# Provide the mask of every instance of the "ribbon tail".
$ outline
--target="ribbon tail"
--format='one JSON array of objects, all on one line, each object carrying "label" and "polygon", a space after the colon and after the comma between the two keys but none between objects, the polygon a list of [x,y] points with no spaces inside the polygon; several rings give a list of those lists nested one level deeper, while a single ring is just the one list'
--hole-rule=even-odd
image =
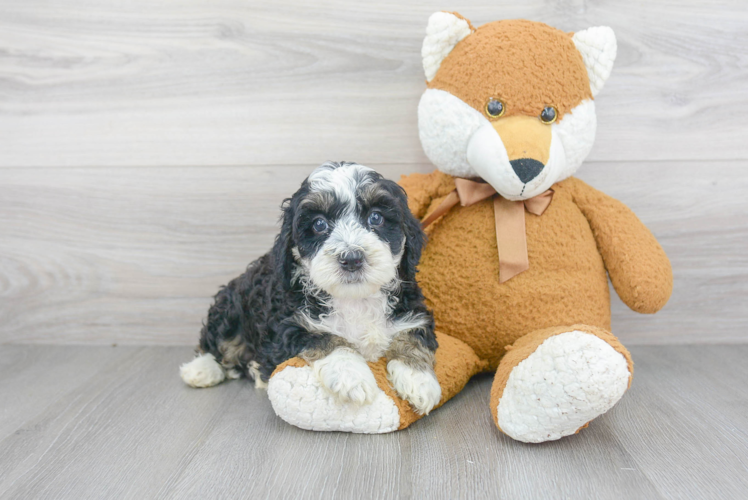
[{"label": "ribbon tail", "polygon": [[511,201],[497,195],[494,199],[495,223],[499,260],[499,280],[501,284],[515,276],[529,269],[529,261],[527,253],[527,248],[525,222],[525,206],[523,201]]},{"label": "ribbon tail", "polygon": [[425,228],[437,219],[448,212],[453,207],[459,203],[460,201],[457,191],[455,189],[439,204],[435,210],[422,220],[422,227]]}]

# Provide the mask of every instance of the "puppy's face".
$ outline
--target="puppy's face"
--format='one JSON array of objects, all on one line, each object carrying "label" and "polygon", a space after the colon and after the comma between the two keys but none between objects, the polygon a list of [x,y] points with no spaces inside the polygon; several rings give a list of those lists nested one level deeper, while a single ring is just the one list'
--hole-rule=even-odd
[{"label": "puppy's face", "polygon": [[[423,240],[419,224],[409,212],[404,192],[394,182],[386,180],[368,167],[349,163],[326,163],[315,170],[285,205],[282,230],[276,245],[281,254],[275,252],[276,266],[296,268],[296,273],[307,278],[314,285],[336,298],[363,298],[371,295],[398,279],[413,280]],[[285,277],[294,278],[293,272]]]}]

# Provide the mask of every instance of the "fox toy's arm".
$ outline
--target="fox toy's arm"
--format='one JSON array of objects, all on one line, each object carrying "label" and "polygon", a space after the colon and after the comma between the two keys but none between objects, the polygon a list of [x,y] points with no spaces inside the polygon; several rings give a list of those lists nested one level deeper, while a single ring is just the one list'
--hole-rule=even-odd
[{"label": "fox toy's arm", "polygon": [[595,189],[578,179],[571,178],[566,181],[572,184],[574,201],[588,220],[612,283],[621,300],[635,311],[642,313],[655,313],[663,307],[670,297],[673,285],[673,277],[670,262],[664,251],[652,234],[627,206]]},{"label": "fox toy's arm", "polygon": [[455,189],[454,181],[452,177],[437,170],[428,174],[414,173],[407,176],[403,175],[398,183],[406,192],[408,199],[409,208],[416,218],[423,219],[434,202],[446,196]]}]

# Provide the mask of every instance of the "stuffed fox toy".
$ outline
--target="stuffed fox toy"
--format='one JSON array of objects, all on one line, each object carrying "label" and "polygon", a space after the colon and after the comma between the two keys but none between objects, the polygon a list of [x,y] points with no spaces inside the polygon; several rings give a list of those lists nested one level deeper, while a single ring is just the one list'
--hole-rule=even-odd
[{"label": "stuffed fox toy", "polygon": [[[519,20],[493,22],[477,28],[457,13],[437,12],[430,17],[422,51],[427,87],[418,107],[420,137],[425,153],[438,169],[430,174],[415,174],[401,179],[413,213],[423,221],[429,240],[422,255],[418,280],[435,317],[438,343],[435,372],[442,388],[442,404],[459,392],[476,372],[495,372],[489,405],[495,425],[506,434],[523,442],[543,442],[576,433],[619,401],[631,383],[633,364],[628,351],[611,332],[608,276],[622,301],[639,313],[654,313],[664,306],[672,291],[672,272],[668,258],[651,233],[625,205],[572,177],[592,148],[596,131],[595,98],[610,74],[616,53],[616,40],[611,28],[599,27],[568,34],[541,23]],[[370,364],[381,391],[371,404],[359,407],[343,405],[324,393],[303,361],[293,359],[278,368],[269,382],[269,396],[277,413],[289,423],[308,429],[377,433],[402,429],[421,417],[389,385],[384,361]]]}]

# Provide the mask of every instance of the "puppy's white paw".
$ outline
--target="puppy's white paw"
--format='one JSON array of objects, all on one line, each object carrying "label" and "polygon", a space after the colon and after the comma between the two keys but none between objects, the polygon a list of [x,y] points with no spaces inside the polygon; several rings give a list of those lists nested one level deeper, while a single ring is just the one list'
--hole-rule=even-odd
[{"label": "puppy's white paw", "polygon": [[212,354],[203,354],[198,356],[191,361],[180,366],[180,375],[183,381],[188,385],[199,388],[211,387],[220,383],[226,378],[226,374],[222,366],[217,362]]},{"label": "puppy's white paw", "polygon": [[374,376],[361,355],[347,349],[337,349],[327,356],[313,363],[313,370],[323,387],[333,394],[343,403],[369,404],[373,401],[378,389]]},{"label": "puppy's white paw", "polygon": [[441,388],[433,371],[425,371],[413,369],[401,361],[397,360],[390,360],[387,366],[388,372],[388,377],[393,387],[402,398],[410,402],[418,414],[428,414],[441,399]]}]

